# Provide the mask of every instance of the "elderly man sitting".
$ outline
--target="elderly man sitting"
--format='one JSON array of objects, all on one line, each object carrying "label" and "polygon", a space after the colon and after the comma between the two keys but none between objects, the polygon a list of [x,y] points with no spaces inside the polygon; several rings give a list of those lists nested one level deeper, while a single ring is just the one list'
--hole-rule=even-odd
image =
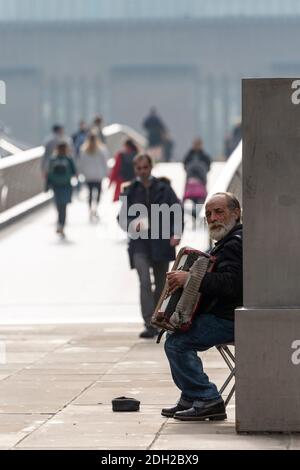
[{"label": "elderly man sitting", "polygon": [[[189,331],[169,334],[165,343],[165,351],[170,364],[171,371],[174,382],[181,392],[180,398],[176,406],[162,410],[162,415],[185,421],[204,420],[223,420],[227,418],[224,402],[215,384],[211,383],[203,368],[202,362],[196,351],[204,351],[218,344],[234,342],[234,310],[243,303],[242,260],[242,238],[241,211],[239,202],[232,193],[217,193],[209,199],[206,205],[206,217],[211,238],[216,241],[215,247],[209,253],[217,258],[213,272],[206,273],[200,286],[202,297],[200,306]],[[171,292],[184,285],[188,276],[187,272],[174,271],[168,274],[168,281]]]}]

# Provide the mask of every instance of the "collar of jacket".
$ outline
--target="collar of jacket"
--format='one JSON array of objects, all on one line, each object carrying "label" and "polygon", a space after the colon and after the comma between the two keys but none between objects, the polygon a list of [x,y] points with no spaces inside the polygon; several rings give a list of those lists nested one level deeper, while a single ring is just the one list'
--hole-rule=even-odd
[{"label": "collar of jacket", "polygon": [[211,254],[213,254],[221,248],[227,241],[231,239],[236,235],[240,235],[241,239],[242,238],[241,233],[242,235],[242,230],[243,226],[240,222],[233,227],[233,228],[225,237],[217,242],[214,247],[211,251]]},{"label": "collar of jacket", "polygon": [[[143,186],[144,187],[142,183],[138,178],[134,179],[128,188],[128,191],[130,191],[135,188],[139,186]],[[150,179],[150,183],[149,188],[150,188],[158,181],[157,178],[151,175]]]},{"label": "collar of jacket", "polygon": [[[152,185],[154,180],[156,180],[156,178],[152,175],[150,175],[149,178],[148,182],[149,180],[150,182],[150,186]],[[142,181],[141,181],[140,177],[138,177],[135,179],[135,183],[136,182],[140,184],[143,185]]]}]

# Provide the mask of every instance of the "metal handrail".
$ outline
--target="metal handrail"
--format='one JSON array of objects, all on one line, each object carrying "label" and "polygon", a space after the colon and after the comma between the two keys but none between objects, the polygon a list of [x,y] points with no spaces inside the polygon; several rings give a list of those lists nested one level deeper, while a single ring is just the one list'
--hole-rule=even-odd
[{"label": "metal handrail", "polygon": [[[43,156],[45,150],[45,146],[39,146],[31,149],[19,152],[4,159],[0,159],[0,170],[4,169],[32,160],[39,158]],[[142,147],[146,147],[147,141],[143,136],[130,127],[125,125],[117,124],[112,124],[103,128],[103,132],[104,136],[108,138],[113,137],[119,134],[121,135],[130,137],[137,142],[138,145]]]},{"label": "metal handrail", "polygon": [[116,134],[121,134],[126,135],[136,141],[137,144],[142,147],[146,147],[147,145],[147,139],[129,126],[115,123],[107,126],[103,128],[103,133],[105,137],[110,137]]},{"label": "metal handrail", "polygon": [[44,153],[44,148],[45,147],[42,146],[38,147],[23,151],[21,151],[15,154],[0,160],[0,170],[4,169],[23,163],[42,157]]},{"label": "metal handrail", "polygon": [[[45,184],[41,169],[41,160],[45,151],[45,146],[40,146],[28,150],[24,150],[0,160],[0,214],[36,196],[40,196],[44,192]],[[106,143],[112,157],[120,147],[126,137],[132,138],[140,148],[146,147],[147,141],[144,137],[130,127],[119,124],[113,124],[103,128],[103,133],[106,138]],[[112,158],[109,162],[113,163]]]},{"label": "metal handrail", "polygon": [[[220,175],[208,193],[206,200],[209,200],[212,196],[214,194],[218,192],[239,192],[235,195],[241,200],[241,188],[242,166],[242,141],[241,141],[223,166],[222,171]],[[236,191],[232,189],[233,182],[237,177],[240,182],[240,186]],[[205,203],[201,210],[200,215],[201,219],[205,217]]]}]

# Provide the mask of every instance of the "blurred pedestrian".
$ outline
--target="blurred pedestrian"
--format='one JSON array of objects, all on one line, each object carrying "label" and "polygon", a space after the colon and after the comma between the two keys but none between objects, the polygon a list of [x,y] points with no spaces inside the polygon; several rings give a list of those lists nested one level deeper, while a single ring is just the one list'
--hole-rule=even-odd
[{"label": "blurred pedestrian", "polygon": [[203,149],[203,143],[202,139],[198,138],[194,140],[192,148],[190,149],[185,157],[183,162],[186,173],[186,184],[184,194],[183,201],[191,200],[193,204],[192,213],[193,218],[196,219],[197,215],[197,204],[203,204],[207,196],[207,174],[210,169],[211,163],[210,157]]},{"label": "blurred pedestrian", "polygon": [[[140,338],[154,338],[157,334],[157,330],[151,326],[151,318],[162,291],[169,266],[169,262],[175,259],[175,247],[179,244],[183,226],[183,218],[181,205],[167,178],[155,178],[152,174],[152,160],[148,154],[138,154],[134,160],[136,179],[125,189],[123,202],[119,216],[119,222],[121,226],[129,234],[129,244],[128,249],[131,267],[137,270],[140,284],[140,297],[142,314],[144,322],[144,330],[140,333]],[[162,206],[168,210],[162,214],[154,214],[152,207]],[[136,217],[132,214],[133,210],[138,205],[143,207],[145,214],[139,213]],[[175,215],[170,208],[175,206],[179,211],[180,223],[176,225]],[[153,293],[150,271],[153,270],[155,289]],[[134,227],[137,236],[132,236],[131,227]],[[164,233],[164,227],[168,227],[168,233]],[[152,237],[152,228],[157,231]]]},{"label": "blurred pedestrian", "polygon": [[203,146],[203,142],[201,138],[196,138],[193,143],[192,148],[188,152],[184,158],[184,167],[187,173],[197,174],[197,167],[199,167],[199,176],[203,177],[202,169],[204,169],[206,175],[210,169],[211,163],[211,158],[204,150]]},{"label": "blurred pedestrian", "polygon": [[81,148],[79,160],[79,166],[80,172],[84,177],[89,190],[88,202],[91,220],[94,218],[98,218],[98,213],[97,211],[100,200],[102,189],[102,181],[108,174],[108,167],[107,163],[108,157],[108,151],[105,145],[103,144],[95,133],[91,132]]},{"label": "blurred pedestrian", "polygon": [[72,136],[73,144],[76,158],[78,158],[79,157],[80,149],[82,145],[85,141],[87,137],[89,130],[88,131],[88,126],[84,120],[81,120],[79,124],[79,128],[78,129]]},{"label": "blurred pedestrian", "polygon": [[165,162],[169,162],[172,160],[174,148],[174,142],[169,131],[166,131],[163,137],[163,159]]},{"label": "blurred pedestrian", "polygon": [[47,172],[50,159],[53,155],[58,143],[64,136],[64,128],[63,126],[59,124],[55,124],[52,128],[52,135],[46,139],[44,146],[45,148],[43,156],[41,160],[41,168],[44,175],[46,175]]},{"label": "blurred pedestrian", "polygon": [[158,115],[155,107],[151,107],[149,115],[144,119],[143,126],[147,132],[149,147],[154,147],[162,145],[163,141],[163,136],[166,131],[166,127],[162,120]]},{"label": "blurred pedestrian", "polygon": [[[81,147],[87,138],[89,130],[88,126],[84,120],[80,120],[79,127],[77,131],[72,135],[73,146],[74,148],[75,158],[76,162],[79,159]],[[79,197],[79,195],[81,190],[82,184],[79,177],[77,182],[77,186],[76,189]]]},{"label": "blurred pedestrian", "polygon": [[103,117],[99,115],[97,116],[96,116],[92,124],[91,129],[92,132],[97,134],[97,135],[101,142],[106,143],[106,139],[103,133],[103,126],[104,124]]},{"label": "blurred pedestrian", "polygon": [[62,140],[57,143],[56,151],[56,155],[52,156],[50,159],[47,172],[47,177],[48,187],[53,189],[54,193],[54,198],[58,214],[57,233],[64,237],[65,237],[64,229],[66,222],[67,205],[72,201],[72,186],[71,181],[73,177],[77,175],[74,161],[70,154],[70,148],[67,140]]},{"label": "blurred pedestrian", "polygon": [[126,139],[123,146],[123,149],[115,155],[115,162],[111,172],[110,179],[110,186],[115,183],[115,191],[113,200],[114,202],[119,200],[122,184],[132,181],[135,177],[135,173],[134,168],[133,161],[138,152],[138,147],[132,139]]}]

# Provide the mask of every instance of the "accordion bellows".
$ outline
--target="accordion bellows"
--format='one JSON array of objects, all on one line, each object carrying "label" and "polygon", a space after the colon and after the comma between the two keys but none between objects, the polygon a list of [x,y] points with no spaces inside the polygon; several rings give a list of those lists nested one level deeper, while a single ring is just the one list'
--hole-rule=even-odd
[{"label": "accordion bellows", "polygon": [[215,259],[207,254],[189,247],[185,247],[180,250],[171,271],[181,270],[189,272],[189,276],[184,288],[178,289],[172,294],[169,293],[168,282],[166,281],[163,291],[157,306],[153,315],[151,323],[155,326],[170,331],[177,331],[175,330],[185,331],[189,329],[200,302],[201,296],[199,291],[202,280],[207,272],[212,270]]}]

